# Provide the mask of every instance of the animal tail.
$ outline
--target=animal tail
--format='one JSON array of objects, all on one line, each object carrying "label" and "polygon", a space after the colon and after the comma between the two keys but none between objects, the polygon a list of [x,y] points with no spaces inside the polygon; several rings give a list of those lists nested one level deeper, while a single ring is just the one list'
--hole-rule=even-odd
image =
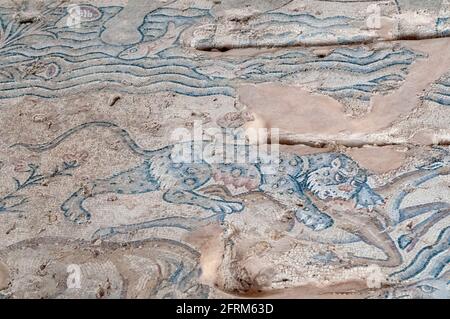
[{"label": "animal tail", "polygon": [[107,128],[120,137],[125,144],[135,153],[139,155],[147,156],[151,156],[165,148],[160,149],[156,150],[148,150],[144,149],[137,144],[130,135],[127,131],[121,128],[117,125],[113,123],[109,122],[96,121],[82,124],[68,130],[51,141],[46,143],[39,144],[35,144],[17,143],[9,147],[23,147],[31,151],[36,152],[42,152],[50,150],[56,147],[63,142],[68,138],[73,135],[85,129],[93,127],[102,127]]}]

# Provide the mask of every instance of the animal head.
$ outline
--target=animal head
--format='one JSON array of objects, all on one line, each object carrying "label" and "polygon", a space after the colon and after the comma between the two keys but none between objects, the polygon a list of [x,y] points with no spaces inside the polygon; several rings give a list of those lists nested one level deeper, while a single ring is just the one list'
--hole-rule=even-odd
[{"label": "animal head", "polygon": [[307,187],[314,195],[323,200],[328,199],[341,199],[348,200],[352,198],[366,185],[367,177],[366,173],[351,159],[343,155],[340,154],[336,156],[331,156],[331,161],[325,162],[323,166],[316,169],[309,173],[306,182]]}]

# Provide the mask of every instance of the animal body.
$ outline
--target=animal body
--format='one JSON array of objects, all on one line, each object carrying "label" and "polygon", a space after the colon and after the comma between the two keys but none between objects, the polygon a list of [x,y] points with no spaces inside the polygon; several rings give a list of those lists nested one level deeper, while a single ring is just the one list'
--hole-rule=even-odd
[{"label": "animal body", "polygon": [[[245,205],[241,202],[228,200],[219,197],[202,193],[201,189],[209,184],[222,184],[230,188],[238,188],[246,192],[261,192],[294,212],[298,221],[317,231],[325,229],[333,225],[333,219],[314,204],[310,196],[315,196],[314,200],[326,201],[335,199],[352,200],[357,207],[370,209],[383,202],[382,198],[371,189],[367,183],[367,174],[349,157],[340,153],[327,153],[303,156],[292,154],[281,154],[276,161],[276,170],[269,173],[264,172],[259,158],[255,162],[239,163],[211,163],[205,160],[187,161],[173,160],[180,144],[174,144],[155,150],[146,150],[137,145],[127,132],[116,125],[108,122],[90,122],[71,129],[48,143],[35,145],[23,144],[15,144],[33,151],[40,152],[54,148],[70,136],[88,127],[103,127],[111,130],[120,136],[133,152],[142,156],[143,160],[140,165],[106,178],[97,179],[90,182],[88,195],[83,188],[77,190],[62,204],[61,208],[67,218],[79,224],[91,219],[91,214],[82,205],[87,198],[107,193],[126,194],[135,194],[158,191],[163,192],[163,198],[166,202],[182,205],[193,205],[209,211],[221,218],[228,214],[242,211]],[[211,146],[211,142],[204,141],[183,142],[183,149],[193,149],[200,145],[202,151]],[[245,152],[249,152],[247,146],[241,145]]]},{"label": "animal body", "polygon": [[130,47],[126,49],[119,53],[118,57],[125,60],[135,60],[144,58],[149,57],[156,57],[159,52],[172,46],[181,32],[187,26],[183,25],[176,28],[174,22],[169,22],[166,33],[162,37],[152,41],[144,42],[138,44]]}]

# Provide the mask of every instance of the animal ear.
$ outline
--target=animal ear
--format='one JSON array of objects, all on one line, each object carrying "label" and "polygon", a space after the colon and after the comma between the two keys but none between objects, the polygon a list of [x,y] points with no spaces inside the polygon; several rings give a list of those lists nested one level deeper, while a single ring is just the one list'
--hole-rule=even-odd
[{"label": "animal ear", "polygon": [[337,168],[341,167],[342,164],[340,159],[338,157],[334,159],[331,163],[331,164],[333,168]]}]

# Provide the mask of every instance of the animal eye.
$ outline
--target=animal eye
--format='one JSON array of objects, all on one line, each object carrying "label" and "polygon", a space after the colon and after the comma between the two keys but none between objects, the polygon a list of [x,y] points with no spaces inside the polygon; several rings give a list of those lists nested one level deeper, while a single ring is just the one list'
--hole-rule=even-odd
[{"label": "animal eye", "polygon": [[437,290],[437,289],[429,285],[422,285],[417,287],[420,288],[423,292],[428,293],[432,293]]},{"label": "animal eye", "polygon": [[137,52],[137,48],[135,47],[133,48],[132,48],[128,51],[131,53],[136,53]]}]

